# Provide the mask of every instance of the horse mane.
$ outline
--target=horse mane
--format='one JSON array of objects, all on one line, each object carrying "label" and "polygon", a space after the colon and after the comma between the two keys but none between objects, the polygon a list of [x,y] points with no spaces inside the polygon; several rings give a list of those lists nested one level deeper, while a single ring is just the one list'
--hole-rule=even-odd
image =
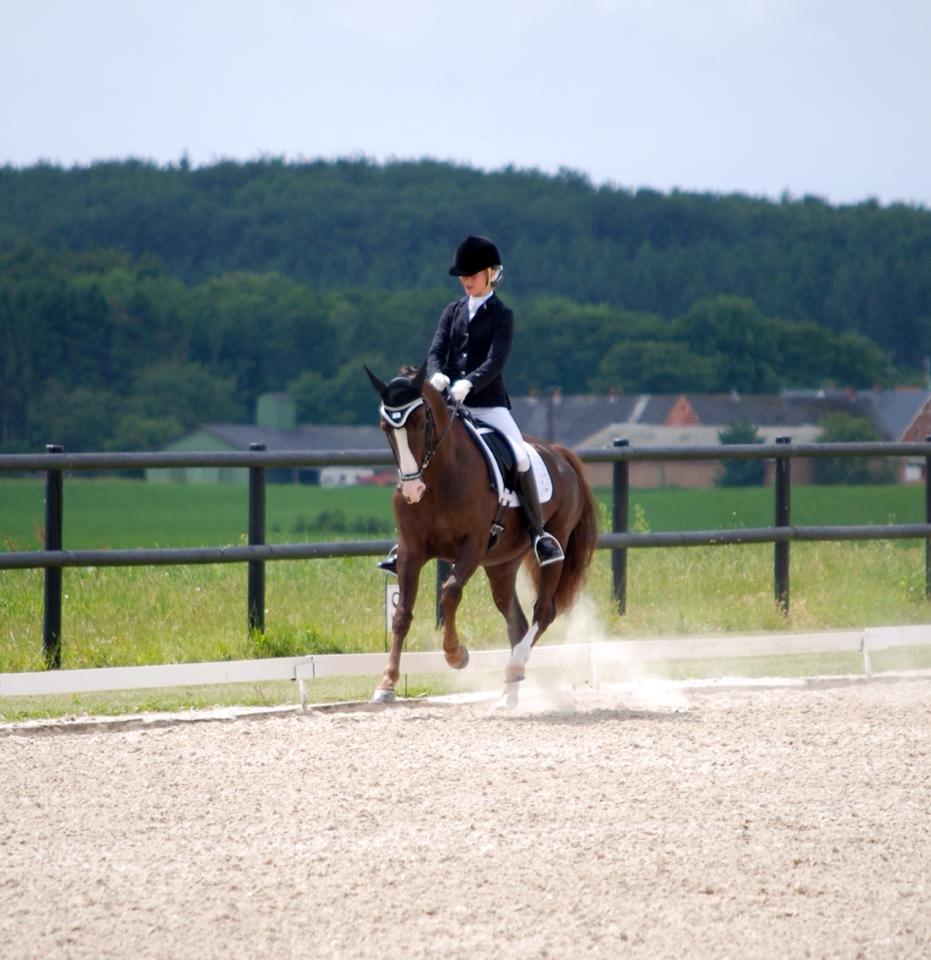
[{"label": "horse mane", "polygon": [[[443,430],[451,414],[441,394],[433,388],[428,379],[424,379],[422,394],[425,400],[432,410],[438,428]],[[420,367],[406,363],[400,368],[398,376],[412,380],[420,372]]]}]

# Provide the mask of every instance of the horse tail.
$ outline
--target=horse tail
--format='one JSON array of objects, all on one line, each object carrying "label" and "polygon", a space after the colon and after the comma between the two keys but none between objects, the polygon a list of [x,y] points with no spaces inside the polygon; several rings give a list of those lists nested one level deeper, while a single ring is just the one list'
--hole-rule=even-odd
[{"label": "horse tail", "polygon": [[[575,473],[582,502],[581,514],[578,522],[571,532],[564,550],[565,557],[554,597],[556,610],[561,614],[567,611],[575,601],[583,583],[597,543],[597,509],[593,493],[585,476],[583,464],[576,454],[563,446],[554,444],[551,449],[566,460]],[[535,588],[539,594],[541,568],[535,563],[531,563],[531,571]]]}]

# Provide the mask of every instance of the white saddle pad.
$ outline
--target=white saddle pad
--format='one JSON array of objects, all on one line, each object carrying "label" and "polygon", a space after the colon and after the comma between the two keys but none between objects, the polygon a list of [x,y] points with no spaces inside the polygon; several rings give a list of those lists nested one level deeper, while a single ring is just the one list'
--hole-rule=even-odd
[{"label": "white saddle pad", "polygon": [[[533,471],[541,504],[550,500],[553,493],[553,483],[545,464],[536,448],[529,444],[526,445],[531,465],[530,469]],[[506,489],[504,502],[510,507],[519,507],[520,503],[516,492]]]}]

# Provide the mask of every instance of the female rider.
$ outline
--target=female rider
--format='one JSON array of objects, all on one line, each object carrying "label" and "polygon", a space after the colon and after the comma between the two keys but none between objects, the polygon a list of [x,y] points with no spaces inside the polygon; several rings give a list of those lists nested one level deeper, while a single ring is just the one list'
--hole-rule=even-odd
[{"label": "female rider", "polygon": [[[466,405],[476,418],[496,428],[507,438],[515,456],[519,496],[531,529],[531,541],[540,566],[562,561],[564,556],[558,540],[545,531],[536,483],[523,437],[510,411],[510,401],[503,382],[502,372],[512,345],[514,320],[513,311],[502,302],[495,292],[503,277],[501,258],[496,245],[486,237],[469,235],[458,247],[449,274],[460,279],[465,296],[447,306],[441,314],[427,357],[427,374],[433,387],[440,391],[448,390],[453,402]],[[392,556],[378,565],[394,572],[394,560]]]}]

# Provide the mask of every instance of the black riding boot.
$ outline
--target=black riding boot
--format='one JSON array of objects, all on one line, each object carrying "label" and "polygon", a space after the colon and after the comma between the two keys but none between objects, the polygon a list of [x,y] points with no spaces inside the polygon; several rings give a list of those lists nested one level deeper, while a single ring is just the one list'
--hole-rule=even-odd
[{"label": "black riding boot", "polygon": [[535,554],[540,566],[562,561],[565,557],[561,546],[556,538],[545,531],[542,519],[542,513],[535,479],[532,468],[517,475],[518,492],[531,529],[531,538]]},{"label": "black riding boot", "polygon": [[387,573],[397,575],[397,544],[391,548],[391,549],[386,558],[377,563],[377,567],[383,570]]}]

